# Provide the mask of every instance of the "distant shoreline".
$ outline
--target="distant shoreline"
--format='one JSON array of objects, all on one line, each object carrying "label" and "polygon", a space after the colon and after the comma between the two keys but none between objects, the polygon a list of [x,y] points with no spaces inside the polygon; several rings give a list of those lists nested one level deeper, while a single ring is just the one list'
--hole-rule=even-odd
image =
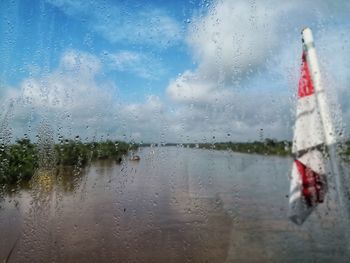
[{"label": "distant shoreline", "polygon": [[207,144],[209,143],[201,144],[189,144],[189,148],[209,149],[216,150],[229,150],[235,152],[251,154],[267,155],[282,156],[291,156],[291,142],[284,142],[271,141],[267,142],[255,142],[249,143],[245,142],[239,143],[235,143],[231,142],[227,143],[221,143]]},{"label": "distant shoreline", "polygon": [[[288,141],[279,141],[271,139],[266,139],[265,141],[243,142],[228,142],[206,143],[172,143],[154,144],[148,143],[144,144],[140,144],[139,147],[156,147],[161,146],[163,147],[172,146],[190,148],[214,150],[226,150],[239,153],[254,154],[269,156],[291,157],[293,155],[291,151],[292,147],[292,142]],[[340,157],[346,161],[350,163],[350,141],[345,141],[347,142],[342,143],[339,153]]]},{"label": "distant shoreline", "polygon": [[[33,143],[28,139],[21,139],[10,145],[0,145],[0,185],[13,185],[17,183],[26,182],[30,180],[38,169],[45,170],[55,169],[64,166],[82,167],[94,160],[111,159],[120,162],[123,155],[140,147],[175,146],[179,147],[214,150],[226,150],[240,153],[270,156],[291,157],[292,142],[288,141],[279,141],[271,139],[265,139],[264,141],[244,142],[228,142],[206,143],[185,143],[181,144],[173,143],[156,144],[146,143],[139,144],[116,141],[91,142],[83,143],[78,137],[74,140],[61,140],[59,144],[48,141],[41,143]],[[340,156],[346,161],[350,162],[350,141],[346,141],[343,145]]]},{"label": "distant shoreline", "polygon": [[292,142],[286,141],[280,141],[269,139],[263,141],[245,142],[228,142],[206,143],[175,143],[153,144],[149,143],[145,144],[140,144],[139,147],[174,146],[178,146],[185,147],[202,149],[223,150],[230,150],[234,152],[237,152],[251,154],[269,155],[282,156],[291,156],[291,150]]}]

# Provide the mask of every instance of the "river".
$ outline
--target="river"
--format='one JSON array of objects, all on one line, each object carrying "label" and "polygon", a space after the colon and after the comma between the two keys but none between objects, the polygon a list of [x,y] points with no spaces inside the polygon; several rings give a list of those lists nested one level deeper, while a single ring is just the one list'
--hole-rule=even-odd
[{"label": "river", "polygon": [[325,200],[302,226],[295,226],[287,217],[289,182],[292,160],[287,158],[198,149],[189,149],[174,147],[142,148],[139,153],[141,161],[124,160],[121,165],[111,161],[98,161],[79,171],[62,171],[57,175],[54,183],[38,183],[30,189],[19,189],[10,194],[5,194],[0,202],[0,260],[4,260],[10,254],[8,262],[232,262],[348,262],[346,235],[346,227],[340,217],[332,186]]}]

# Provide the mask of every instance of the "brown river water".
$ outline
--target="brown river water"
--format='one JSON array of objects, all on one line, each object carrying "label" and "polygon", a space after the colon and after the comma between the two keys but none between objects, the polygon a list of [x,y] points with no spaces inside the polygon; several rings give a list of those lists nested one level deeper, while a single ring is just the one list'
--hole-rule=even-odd
[{"label": "brown river water", "polygon": [[81,171],[63,170],[55,178],[55,182],[47,176],[33,183],[32,189],[20,189],[10,194],[4,194],[0,203],[0,262],[28,262],[235,262],[350,262],[346,234],[349,227],[341,218],[334,192],[331,187],[325,203],[319,206],[302,226],[295,226],[287,217],[289,183],[288,176],[291,170],[291,158],[286,158],[235,153],[224,151],[164,147],[160,148],[142,148],[139,153],[141,161],[130,161],[126,158],[121,165],[111,161],[95,162]]}]

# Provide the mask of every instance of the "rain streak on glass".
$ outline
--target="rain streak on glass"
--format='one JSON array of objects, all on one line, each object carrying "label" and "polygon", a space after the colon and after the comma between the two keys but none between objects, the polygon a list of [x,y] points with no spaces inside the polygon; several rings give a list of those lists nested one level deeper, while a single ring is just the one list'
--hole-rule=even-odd
[{"label": "rain streak on glass", "polygon": [[49,0],[27,1],[2,0],[0,4],[0,181],[0,262],[330,262],[348,262],[350,238],[349,168],[350,144],[348,129],[350,122],[348,78],[350,65],[349,18],[350,3],[343,1],[301,1],[213,0],[172,1]]}]

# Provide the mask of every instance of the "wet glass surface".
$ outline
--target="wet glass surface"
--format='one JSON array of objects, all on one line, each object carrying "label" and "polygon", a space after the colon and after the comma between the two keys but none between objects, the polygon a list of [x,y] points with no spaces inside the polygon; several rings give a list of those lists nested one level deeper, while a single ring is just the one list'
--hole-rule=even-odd
[{"label": "wet glass surface", "polygon": [[141,161],[124,160],[122,164],[117,164],[113,161],[99,161],[92,164],[77,175],[69,171],[62,171],[55,177],[56,183],[38,179],[31,188],[4,195],[0,212],[0,255],[2,259],[8,256],[9,251],[14,247],[10,262],[166,262],[328,262],[336,258],[338,262],[347,262],[345,234],[335,202],[331,197],[334,193],[330,192],[326,205],[319,206],[317,210],[302,227],[295,226],[287,217],[289,181],[288,176],[292,160],[288,158],[243,154],[230,152],[172,147],[142,148],[139,153]]},{"label": "wet glass surface", "polygon": [[217,0],[138,1],[92,0],[0,0],[0,262],[277,262],[350,262],[350,143],[348,129],[350,125],[350,38],[349,15],[350,1]]}]

